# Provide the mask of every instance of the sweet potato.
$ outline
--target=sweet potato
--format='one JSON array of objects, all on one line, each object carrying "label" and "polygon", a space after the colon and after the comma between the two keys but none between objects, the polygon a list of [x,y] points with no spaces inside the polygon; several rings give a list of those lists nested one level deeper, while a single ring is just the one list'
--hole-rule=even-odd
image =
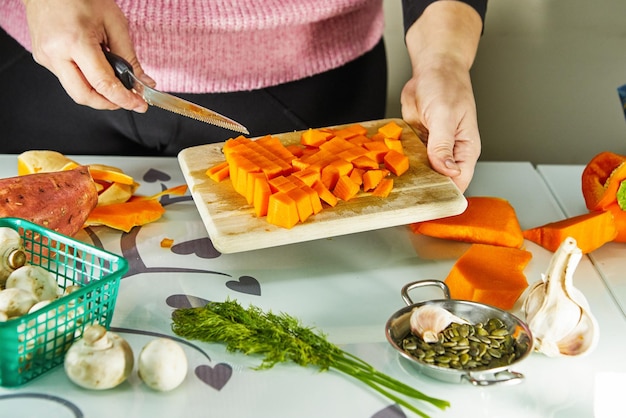
[{"label": "sweet potato", "polygon": [[82,228],[85,221],[98,202],[98,193],[94,182],[87,167],[80,166],[74,169],[65,171],[29,174],[10,178],[0,179],[0,217],[19,217],[67,235],[73,236]]}]

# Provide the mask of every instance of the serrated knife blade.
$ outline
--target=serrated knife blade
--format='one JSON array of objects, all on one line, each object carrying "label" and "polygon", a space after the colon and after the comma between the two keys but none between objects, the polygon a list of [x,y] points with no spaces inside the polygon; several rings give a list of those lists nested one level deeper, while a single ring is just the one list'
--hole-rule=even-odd
[{"label": "serrated knife blade", "polygon": [[183,99],[170,94],[161,92],[150,87],[145,84],[135,76],[131,65],[121,57],[105,49],[102,49],[108,61],[113,68],[116,75],[127,89],[132,90],[144,98],[148,104],[178,114],[220,127],[242,133],[248,135],[249,131],[245,126],[229,118],[218,113]]}]

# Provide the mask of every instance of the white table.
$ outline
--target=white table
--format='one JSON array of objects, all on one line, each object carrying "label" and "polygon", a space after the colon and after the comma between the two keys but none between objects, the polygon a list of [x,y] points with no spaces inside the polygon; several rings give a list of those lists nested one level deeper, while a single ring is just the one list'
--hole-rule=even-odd
[{"label": "white table", "polygon": [[[626,320],[590,260],[584,257],[576,273],[575,284],[586,294],[602,330],[599,346],[589,357],[554,359],[535,353],[513,369],[526,375],[523,383],[513,386],[474,387],[468,384],[443,383],[421,375],[403,361],[385,340],[384,327],[389,316],[404,306],[399,291],[406,282],[428,278],[445,278],[455,259],[417,257],[415,237],[405,226],[225,256],[210,251],[205,230],[193,203],[187,199],[166,206],[166,215],[158,221],[124,235],[106,228],[92,228],[94,235],[81,234],[78,238],[101,244],[105,249],[125,255],[131,263],[131,273],[123,279],[112,326],[130,342],[136,354],[155,335],[171,335],[172,295],[188,295],[213,301],[236,299],[245,306],[251,304],[277,312],[284,311],[323,331],[332,342],[372,363],[377,368],[420,389],[427,394],[449,400],[453,406],[444,412],[424,407],[434,417],[589,417],[607,400],[595,390],[610,382],[613,373],[626,374],[626,362],[620,361],[626,339]],[[69,382],[61,367],[17,389],[0,388],[0,417],[155,417],[307,417],[386,418],[412,416],[357,382],[333,372],[324,373],[291,365],[280,365],[268,371],[253,371],[259,359],[226,352],[223,346],[192,341],[184,347],[189,359],[189,373],[183,385],[169,393],[155,393],[142,384],[135,374],[117,389],[100,392],[83,390]],[[565,215],[538,172],[528,163],[480,163],[468,195],[491,195],[506,198],[513,204],[524,229]],[[139,194],[150,194],[185,182],[174,158],[79,157],[78,162],[110,164],[122,168],[141,183]],[[528,242],[533,258],[525,271],[530,282],[534,282],[546,268],[552,254]],[[15,176],[15,156],[0,156],[0,176]],[[175,245],[171,250],[159,247],[163,237],[174,239]]]}]

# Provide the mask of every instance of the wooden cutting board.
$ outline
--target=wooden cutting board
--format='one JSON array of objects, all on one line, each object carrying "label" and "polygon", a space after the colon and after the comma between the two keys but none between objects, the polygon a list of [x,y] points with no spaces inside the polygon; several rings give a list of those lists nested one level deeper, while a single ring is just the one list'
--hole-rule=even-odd
[{"label": "wooden cutting board", "polygon": [[[224,143],[201,145],[182,150],[177,157],[195,203],[215,248],[223,253],[234,253],[390,227],[459,214],[465,210],[467,203],[463,195],[450,179],[432,170],[429,166],[425,147],[414,131],[402,119],[386,119],[359,123],[367,128],[369,136],[376,132],[379,127],[392,120],[403,127],[402,141],[405,153],[410,159],[410,170],[399,177],[394,177],[394,188],[388,198],[379,198],[363,192],[348,202],[341,201],[333,208],[325,206],[324,210],[289,230],[269,224],[265,218],[257,218],[252,207],[248,205],[244,197],[235,192],[229,179],[217,183],[206,176],[205,172],[210,167],[225,160],[221,151]],[[299,144],[302,130],[276,135],[285,145]]]}]

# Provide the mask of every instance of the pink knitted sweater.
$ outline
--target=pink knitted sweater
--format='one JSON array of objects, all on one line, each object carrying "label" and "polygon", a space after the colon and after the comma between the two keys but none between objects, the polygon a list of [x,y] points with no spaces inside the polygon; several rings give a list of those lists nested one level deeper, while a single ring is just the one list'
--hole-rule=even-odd
[{"label": "pink knitted sweater", "polygon": [[[257,89],[296,80],[338,67],[370,50],[381,38],[384,26],[382,0],[117,0],[118,5],[126,15],[137,54],[146,72],[157,81],[157,88],[165,91],[194,93],[239,91]],[[30,51],[30,39],[25,17],[24,7],[21,0],[1,0],[0,5],[0,26]]]}]

